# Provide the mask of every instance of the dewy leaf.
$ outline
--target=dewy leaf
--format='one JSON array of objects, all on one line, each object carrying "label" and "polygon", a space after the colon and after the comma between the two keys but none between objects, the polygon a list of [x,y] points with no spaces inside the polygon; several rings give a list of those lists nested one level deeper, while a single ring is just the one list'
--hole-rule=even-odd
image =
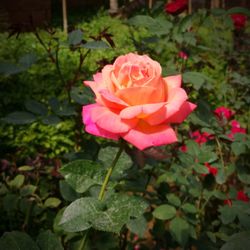
[{"label": "dewy leaf", "polygon": [[140,237],[143,237],[145,232],[147,228],[147,222],[144,216],[141,216],[135,219],[131,219],[127,224],[128,229],[132,232]]},{"label": "dewy leaf", "polygon": [[8,232],[4,233],[2,237],[0,239],[0,250],[39,250],[39,249],[35,243],[29,235],[23,232],[15,231],[11,232]]},{"label": "dewy leaf", "polygon": [[148,205],[143,199],[139,197],[122,194],[114,194],[108,198],[105,202],[107,209],[102,215],[97,216],[94,227],[99,230],[113,232],[117,233],[121,230],[122,226],[130,221],[130,219],[139,217],[143,214]]},{"label": "dewy leaf", "polygon": [[176,217],[172,220],[171,220],[169,228],[171,235],[175,238],[177,242],[183,246],[185,245],[188,239],[189,235],[189,224],[183,219],[179,217]]},{"label": "dewy leaf", "polygon": [[136,218],[142,215],[147,207],[147,203],[139,197],[118,194],[114,194],[104,201],[100,201],[95,198],[87,197],[79,199],[70,204],[66,209],[63,214],[60,224],[64,229],[65,231],[72,232],[77,232],[85,230],[92,227],[98,230],[118,233],[121,229],[123,225],[129,222],[131,218]]},{"label": "dewy leaf", "polygon": [[222,246],[221,250],[249,250],[250,240],[250,231],[245,231],[243,232],[237,233],[231,236],[227,242]]},{"label": "dewy leaf", "polygon": [[38,247],[39,245],[40,250],[63,250],[62,244],[61,243],[55,234],[54,234],[49,230],[42,232],[38,235],[37,241]]},{"label": "dewy leaf", "polygon": [[71,162],[64,166],[60,169],[60,173],[65,177],[66,182],[70,184],[77,192],[82,193],[88,190],[91,186],[96,185],[101,185],[103,181],[106,171],[101,164],[88,160],[77,160]]},{"label": "dewy leaf", "polygon": [[76,200],[69,205],[65,210],[62,217],[59,225],[62,226],[63,229],[68,232],[79,232],[85,230],[89,228],[93,225],[93,222],[98,215],[102,214],[103,204],[95,198],[89,197],[85,197]]},{"label": "dewy leaf", "polygon": [[163,205],[161,205],[156,208],[153,212],[153,216],[158,219],[163,220],[168,220],[172,218],[176,215],[176,211],[175,207],[165,204]]},{"label": "dewy leaf", "polygon": [[68,34],[68,43],[71,45],[76,45],[80,43],[81,43],[83,35],[83,32],[79,29],[75,30],[74,30]]},{"label": "dewy leaf", "polygon": [[32,113],[26,112],[14,112],[7,115],[7,116],[2,119],[4,121],[8,123],[20,125],[27,124],[34,122],[36,119],[36,118]]}]

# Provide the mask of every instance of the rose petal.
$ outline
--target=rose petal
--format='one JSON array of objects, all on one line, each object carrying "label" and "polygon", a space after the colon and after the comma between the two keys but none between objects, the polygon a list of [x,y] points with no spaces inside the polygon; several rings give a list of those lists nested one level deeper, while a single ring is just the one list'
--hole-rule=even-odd
[{"label": "rose petal", "polygon": [[92,122],[95,123],[98,127],[110,132],[113,133],[117,134],[126,132],[130,129],[137,125],[138,119],[125,120],[121,119],[119,115],[119,111],[102,106],[97,104],[97,105],[90,110],[90,114]]},{"label": "rose petal", "polygon": [[180,75],[173,75],[175,76],[170,76],[163,78],[167,86],[167,89],[176,88],[181,87],[182,80],[182,76]]},{"label": "rose petal", "polygon": [[111,108],[120,109],[124,108],[128,106],[129,105],[111,93],[107,90],[102,90],[98,93],[100,93],[100,97],[104,106],[110,107]]},{"label": "rose petal", "polygon": [[119,136],[108,131],[103,130],[103,129],[98,127],[91,119],[90,110],[97,105],[93,104],[92,104],[83,107],[82,110],[83,123],[85,124],[85,131],[96,136],[98,136],[110,139],[117,140],[119,139]]},{"label": "rose petal", "polygon": [[178,112],[177,112],[166,120],[167,123],[180,123],[184,121],[187,117],[197,106],[194,104],[190,102],[185,102],[180,108]]},{"label": "rose petal", "polygon": [[132,106],[126,108],[121,111],[120,116],[121,118],[125,119],[129,119],[140,116],[139,118],[143,118],[143,117],[156,112],[165,105],[165,102],[161,102],[163,103],[146,104],[142,105]]},{"label": "rose petal", "polygon": [[150,87],[144,87],[133,87],[125,89],[118,90],[116,93],[116,96],[132,106],[137,105],[139,105],[151,103],[155,103],[164,102],[165,100],[165,94],[160,86],[159,85],[159,89],[154,88]]},{"label": "rose petal", "polygon": [[151,126],[149,125],[145,122],[142,121],[138,123],[136,127],[132,129],[127,133],[121,136],[123,137],[123,138],[141,150],[153,146],[158,146],[173,143],[177,141],[177,139],[176,135],[174,131],[170,126],[166,125]]}]

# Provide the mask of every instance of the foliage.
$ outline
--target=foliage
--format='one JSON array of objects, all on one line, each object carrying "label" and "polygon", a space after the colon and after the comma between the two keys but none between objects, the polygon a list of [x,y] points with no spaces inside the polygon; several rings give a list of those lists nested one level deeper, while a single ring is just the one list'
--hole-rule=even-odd
[{"label": "foliage", "polygon": [[[200,10],[190,15],[171,16],[162,13],[162,7],[156,5],[150,13],[141,12],[127,20],[121,20],[107,16],[102,10],[90,22],[80,23],[66,36],[58,29],[48,29],[22,34],[17,38],[2,34],[0,51],[1,109],[0,141],[1,155],[0,204],[1,230],[0,249],[81,249],[85,244],[85,249],[157,249],[225,249],[248,249],[250,224],[250,168],[249,103],[250,80],[249,63],[249,26],[235,31],[230,14],[238,12],[249,16],[249,11],[243,8],[227,10]],[[117,56],[132,51],[148,54],[162,65],[164,75],[182,73],[183,85],[198,108],[178,129],[179,143],[140,151],[127,144],[122,144],[123,150],[102,195],[103,182],[115,156],[120,152],[115,142],[93,137],[84,132],[81,119],[81,105],[93,102],[93,95],[81,82],[89,78]],[[218,107],[231,109],[230,117],[213,111]]]}]

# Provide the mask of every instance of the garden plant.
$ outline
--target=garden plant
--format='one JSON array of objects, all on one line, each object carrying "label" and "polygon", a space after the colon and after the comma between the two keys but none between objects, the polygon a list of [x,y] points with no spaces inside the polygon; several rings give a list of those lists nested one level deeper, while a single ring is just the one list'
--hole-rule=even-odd
[{"label": "garden plant", "polygon": [[177,0],[166,4],[162,1],[156,2],[151,9],[144,8],[137,12],[131,13],[129,18],[110,17],[106,10],[101,10],[86,21],[74,24],[67,35],[58,28],[46,27],[25,33],[8,32],[1,33],[0,62],[0,107],[1,113],[0,136],[1,163],[0,190],[0,250],[58,250],[63,249],[78,250],[97,249],[144,250],[197,249],[248,250],[250,243],[250,139],[249,131],[250,119],[250,27],[248,21],[250,10],[238,6],[230,9],[200,9],[187,15],[187,0]]}]

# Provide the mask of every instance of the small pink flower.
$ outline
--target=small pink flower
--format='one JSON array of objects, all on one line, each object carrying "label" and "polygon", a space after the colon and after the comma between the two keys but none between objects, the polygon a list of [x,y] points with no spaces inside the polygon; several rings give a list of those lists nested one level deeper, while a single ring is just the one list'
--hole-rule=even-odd
[{"label": "small pink flower", "polygon": [[241,127],[239,122],[235,120],[232,120],[231,123],[231,131],[228,135],[229,138],[233,140],[234,140],[234,135],[238,133],[245,134],[246,134],[246,129],[245,129]]},{"label": "small pink flower", "polygon": [[243,190],[241,190],[237,192],[237,198],[235,199],[245,202],[249,202],[249,197],[245,194]]},{"label": "small pink flower", "polygon": [[219,107],[214,110],[215,115],[219,118],[218,119],[222,120],[225,119],[229,120],[234,114],[235,113],[231,110],[223,106]]},{"label": "small pink flower", "polygon": [[214,136],[206,132],[200,133],[201,132],[197,130],[197,131],[191,133],[191,138],[193,138],[197,143],[201,145],[201,144],[205,143],[209,140],[211,140],[215,137]]},{"label": "small pink flower", "polygon": [[168,14],[172,14],[174,15],[179,14],[185,10],[186,8],[187,10],[188,4],[188,0],[174,0],[170,3],[167,3],[165,6],[165,12],[170,13]]},{"label": "small pink flower", "polygon": [[208,169],[210,174],[213,174],[211,175],[216,176],[218,172],[218,169],[217,168],[212,166],[207,162],[204,163],[204,164]]},{"label": "small pink flower", "polygon": [[230,199],[226,199],[228,200],[224,200],[224,204],[230,206],[228,207],[232,207],[232,200]]},{"label": "small pink flower", "polygon": [[186,153],[188,150],[187,146],[185,144],[181,146],[180,145],[179,149],[181,152]]},{"label": "small pink flower", "polygon": [[232,14],[231,17],[232,20],[236,29],[239,29],[237,30],[244,28],[246,24],[247,20],[247,17],[245,15],[241,14]]},{"label": "small pink flower", "polygon": [[140,250],[140,246],[141,245],[137,244],[134,246],[134,250]]},{"label": "small pink flower", "polygon": [[178,55],[181,59],[186,60],[188,59],[188,54],[186,52],[182,51],[181,50],[178,54]]}]

